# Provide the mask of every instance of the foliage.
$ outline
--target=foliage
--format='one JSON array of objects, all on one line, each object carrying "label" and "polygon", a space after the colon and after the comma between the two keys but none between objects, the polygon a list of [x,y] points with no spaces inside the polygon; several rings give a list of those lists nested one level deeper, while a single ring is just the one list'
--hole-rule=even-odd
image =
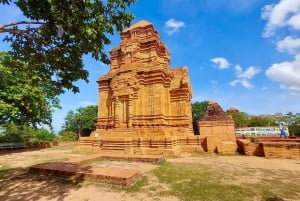
[{"label": "foliage", "polygon": [[72,131],[61,130],[59,133],[59,140],[64,141],[72,141],[76,140],[77,136],[77,133]]},{"label": "foliage", "polygon": [[36,128],[24,125],[20,126],[13,123],[8,123],[4,125],[3,126],[3,130],[0,134],[0,142],[10,142],[8,143],[17,142],[44,142],[55,141],[56,137],[54,133],[47,130],[48,129],[40,128]]},{"label": "foliage", "polygon": [[81,136],[85,136],[89,135],[91,131],[95,130],[95,125],[97,118],[97,112],[98,108],[97,105],[90,105],[90,106],[78,108],[76,111],[77,112],[71,111],[70,110],[65,118],[65,121],[63,127],[64,131],[72,131],[76,133],[77,133],[77,139]]},{"label": "foliage", "polygon": [[206,109],[208,105],[209,101],[204,101],[200,102],[196,101],[195,103],[192,103],[192,113],[193,125],[194,133],[197,135],[199,135],[199,129],[198,124],[199,120],[203,117],[206,111]]},{"label": "foliage", "polygon": [[43,83],[47,83],[56,87],[58,94],[63,93],[65,89],[72,90],[74,93],[79,91],[78,87],[73,84],[76,81],[81,79],[87,81],[88,77],[88,72],[84,69],[81,56],[90,53],[93,58],[102,62],[108,64],[109,60],[104,50],[104,46],[111,43],[108,37],[111,34],[122,31],[124,28],[128,27],[133,19],[133,15],[126,12],[128,7],[136,1],[134,0],[109,0],[105,1],[97,0],[88,0],[64,1],[56,0],[52,1],[46,0],[1,0],[0,3],[9,5],[14,4],[18,7],[26,18],[21,21],[8,23],[0,26],[0,33],[6,34],[5,41],[11,44],[13,58],[14,62],[28,64],[14,67],[22,72],[28,71],[33,75],[39,77]]},{"label": "foliage", "polygon": [[230,116],[231,116],[234,121],[235,125],[235,127],[247,127],[249,123],[250,118],[248,114],[244,112],[230,112],[230,111],[226,113]]},{"label": "foliage", "polygon": [[31,139],[31,142],[47,142],[56,141],[56,137],[54,133],[53,135],[53,132],[50,132],[46,129],[42,128],[40,129],[36,129],[34,134],[34,138]]},{"label": "foliage", "polygon": [[289,126],[288,126],[290,134],[293,134],[300,137],[300,116],[296,118],[295,119]]},{"label": "foliage", "polygon": [[273,119],[272,116],[266,115],[259,115],[255,116],[252,116],[249,121],[249,125],[247,126],[252,127],[258,126],[256,127],[262,126],[260,127],[267,126],[277,126],[276,120]]},{"label": "foliage", "polygon": [[36,75],[32,76],[30,72],[22,71],[15,70],[9,66],[2,65],[6,63],[8,65],[7,61],[13,61],[12,56],[5,52],[0,52],[0,75],[1,79],[0,88],[0,125],[4,124],[8,122],[12,122],[18,125],[27,125],[36,127],[39,124],[45,124],[51,126],[52,114],[51,107],[58,107],[58,100],[55,96],[55,89],[51,88],[51,85],[46,84],[41,82],[41,78]]},{"label": "foliage", "polygon": [[27,135],[24,135],[23,130],[27,129],[25,127],[24,125],[23,129],[19,129],[21,128],[15,125],[16,124],[10,123],[12,124],[7,124],[2,126],[2,132],[0,134],[0,142],[4,143],[7,142],[7,143],[14,142],[22,142],[27,141],[28,138]]}]

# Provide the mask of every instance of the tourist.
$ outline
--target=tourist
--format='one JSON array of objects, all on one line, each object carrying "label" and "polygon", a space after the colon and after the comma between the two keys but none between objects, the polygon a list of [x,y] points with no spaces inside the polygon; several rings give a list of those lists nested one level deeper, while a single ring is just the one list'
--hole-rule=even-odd
[{"label": "tourist", "polygon": [[279,124],[280,134],[280,138],[281,140],[283,135],[284,136],[286,140],[288,137],[287,136],[286,127],[285,129],[286,124],[284,122],[280,122]]}]

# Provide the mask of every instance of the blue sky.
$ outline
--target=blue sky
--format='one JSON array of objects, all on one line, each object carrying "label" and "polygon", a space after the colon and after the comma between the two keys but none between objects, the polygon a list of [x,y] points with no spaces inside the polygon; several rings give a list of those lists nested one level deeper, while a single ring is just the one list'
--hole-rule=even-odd
[{"label": "blue sky", "polygon": [[[231,107],[236,107],[241,111],[252,115],[261,114],[272,114],[278,112],[284,113],[291,112],[300,113],[300,0],[294,0],[166,0],[139,0],[129,9],[136,17],[133,23],[143,20],[151,22],[160,35],[162,42],[166,44],[171,56],[171,67],[188,66],[193,92],[193,102],[197,101],[216,100],[225,110]],[[54,111],[53,120],[53,125],[56,132],[60,130],[67,112],[91,104],[98,104],[98,91],[96,81],[99,77],[108,72],[109,67],[86,56],[84,60],[85,68],[90,72],[89,83],[78,82],[81,92],[75,95],[70,92],[60,96],[62,109]],[[15,8],[0,6],[0,24],[18,20],[23,18]],[[119,34],[111,36],[112,44],[104,48],[107,52],[113,47],[118,46],[120,42]],[[7,44],[0,42],[0,50],[7,50]]]}]

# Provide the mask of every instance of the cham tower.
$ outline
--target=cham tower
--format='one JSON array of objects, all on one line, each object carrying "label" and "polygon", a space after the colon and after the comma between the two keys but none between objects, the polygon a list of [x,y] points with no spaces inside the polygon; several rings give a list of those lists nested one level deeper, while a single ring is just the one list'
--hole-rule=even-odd
[{"label": "cham tower", "polygon": [[98,114],[96,126],[96,130],[91,133],[89,139],[98,142],[97,146],[103,149],[120,145],[118,148],[126,151],[149,153],[149,150],[159,150],[167,148],[173,152],[178,144],[176,140],[190,136],[193,137],[191,104],[192,92],[187,67],[170,68],[170,54],[166,46],[161,42],[159,34],[154,28],[152,24],[146,21],[140,21],[122,32],[120,45],[110,50],[110,57],[111,63],[109,72],[98,79],[99,91]]},{"label": "cham tower", "polygon": [[204,115],[199,122],[199,126],[200,136],[206,140],[207,152],[226,153],[233,154],[236,152],[237,146],[236,142],[234,122],[232,118],[225,113],[221,107],[215,100],[211,100],[208,105],[206,111]]}]

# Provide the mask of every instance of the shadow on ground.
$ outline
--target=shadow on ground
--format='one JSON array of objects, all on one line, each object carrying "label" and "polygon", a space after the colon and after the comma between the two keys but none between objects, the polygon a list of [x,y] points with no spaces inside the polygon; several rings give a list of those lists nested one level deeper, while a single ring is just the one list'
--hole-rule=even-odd
[{"label": "shadow on ground", "polygon": [[84,181],[84,177],[55,177],[51,175],[47,175],[33,174],[28,172],[28,169],[17,168],[13,169],[0,169],[0,200],[13,201],[22,201],[45,200],[52,200],[63,201],[65,197],[69,195],[72,190],[75,190],[81,187],[81,183]]}]

